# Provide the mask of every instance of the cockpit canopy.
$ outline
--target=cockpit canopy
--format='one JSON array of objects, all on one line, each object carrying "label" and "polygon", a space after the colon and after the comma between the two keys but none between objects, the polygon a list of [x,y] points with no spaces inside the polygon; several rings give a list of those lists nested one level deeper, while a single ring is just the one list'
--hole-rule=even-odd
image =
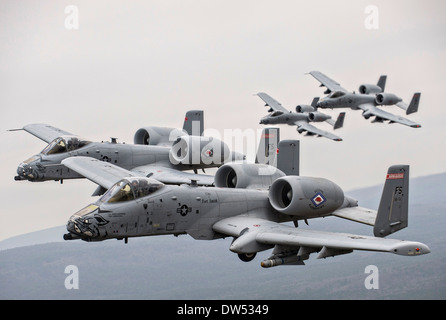
[{"label": "cockpit canopy", "polygon": [[115,203],[133,200],[136,199],[147,196],[153,193],[162,188],[164,184],[154,179],[138,177],[139,178],[128,178],[121,180],[111,187],[98,201],[101,203]]},{"label": "cockpit canopy", "polygon": [[272,117],[276,117],[281,115],[284,113],[281,111],[277,110],[273,112],[269,115]]},{"label": "cockpit canopy", "polygon": [[334,92],[331,94],[330,94],[329,98],[338,98],[345,95],[345,92],[340,91],[336,91]]},{"label": "cockpit canopy", "polygon": [[91,142],[84,140],[76,136],[62,136],[55,139],[44,148],[41,152],[41,154],[47,155],[64,153],[65,152],[73,151],[85,146]]}]

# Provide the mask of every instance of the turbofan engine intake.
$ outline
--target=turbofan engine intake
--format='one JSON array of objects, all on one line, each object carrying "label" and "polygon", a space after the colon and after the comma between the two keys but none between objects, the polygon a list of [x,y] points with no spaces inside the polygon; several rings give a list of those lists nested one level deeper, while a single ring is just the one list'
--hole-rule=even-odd
[{"label": "turbofan engine intake", "polygon": [[166,127],[162,127],[150,126],[152,127],[147,127],[137,130],[134,136],[134,144],[147,145],[151,145],[170,146],[178,137],[184,135],[188,134],[183,130],[172,128]]},{"label": "turbofan engine intake", "polygon": [[402,99],[395,95],[390,93],[379,93],[381,94],[377,94],[375,100],[378,105],[393,105],[401,101],[402,101]]},{"label": "turbofan engine intake", "polygon": [[269,199],[270,203],[274,209],[282,213],[303,218],[309,218],[327,215],[334,211],[342,205],[344,201],[344,194],[342,190],[338,185],[331,181],[323,178],[317,178],[297,176],[285,176],[277,179],[272,185],[269,192]]},{"label": "turbofan engine intake", "polygon": [[309,119],[314,122],[322,122],[327,120],[331,118],[331,116],[317,111],[309,113]]},{"label": "turbofan engine intake", "polygon": [[309,105],[297,105],[295,109],[297,113],[312,112],[316,111],[317,110],[313,107]]},{"label": "turbofan engine intake", "polygon": [[359,88],[359,92],[362,94],[366,94],[381,93],[382,91],[381,87],[377,86],[378,85],[368,84],[362,84]]},{"label": "turbofan engine intake", "polygon": [[261,164],[237,163],[229,163],[220,167],[215,174],[215,187],[232,188],[268,188],[276,179],[285,175],[282,171],[273,166]]}]

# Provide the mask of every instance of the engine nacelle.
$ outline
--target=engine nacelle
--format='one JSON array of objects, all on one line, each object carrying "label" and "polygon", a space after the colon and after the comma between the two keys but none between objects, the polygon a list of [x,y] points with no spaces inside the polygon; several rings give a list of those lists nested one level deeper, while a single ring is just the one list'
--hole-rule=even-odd
[{"label": "engine nacelle", "polygon": [[331,116],[317,111],[309,113],[309,119],[314,122],[319,122],[326,121],[326,120],[331,118]]},{"label": "engine nacelle", "polygon": [[173,142],[177,140],[177,138],[183,135],[188,135],[184,130],[176,129],[177,128],[160,127],[150,126],[152,127],[147,127],[139,129],[134,136],[134,144],[166,146],[171,146]]},{"label": "engine nacelle", "polygon": [[344,201],[344,194],[341,188],[336,184],[329,180],[322,178],[317,178],[297,176],[285,176],[277,179],[272,185],[269,192],[269,199],[270,203],[274,209],[284,214],[295,216],[302,218],[308,218],[324,216],[329,214],[341,206]]},{"label": "engine nacelle", "polygon": [[296,111],[296,112],[300,113],[309,112],[313,112],[317,110],[313,107],[309,105],[297,105],[295,109]]},{"label": "engine nacelle", "polygon": [[379,105],[393,105],[401,101],[402,101],[402,99],[395,95],[390,93],[380,93],[376,95],[375,102]]},{"label": "engine nacelle", "polygon": [[235,188],[269,188],[277,178],[285,176],[283,172],[275,167],[263,164],[245,163],[228,163],[219,168],[216,173],[214,182],[216,187]]},{"label": "engine nacelle", "polygon": [[190,165],[201,165],[218,166],[229,160],[240,160],[238,159],[233,159],[233,155],[226,143],[218,139],[212,137],[192,136],[180,136],[173,144],[169,154],[169,158],[172,164],[177,165],[177,164]]},{"label": "engine nacelle", "polygon": [[359,92],[362,94],[368,94],[381,93],[382,91],[381,87],[377,86],[378,85],[368,84],[361,84],[359,88]]}]

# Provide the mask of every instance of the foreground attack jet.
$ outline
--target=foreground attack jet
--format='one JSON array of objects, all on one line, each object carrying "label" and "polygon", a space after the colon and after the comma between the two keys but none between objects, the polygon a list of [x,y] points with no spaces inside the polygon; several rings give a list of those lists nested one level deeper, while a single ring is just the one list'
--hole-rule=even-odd
[{"label": "foreground attack jet", "polygon": [[261,93],[256,94],[267,104],[264,105],[270,107],[269,111],[271,113],[260,120],[260,124],[281,124],[296,125],[298,133],[307,132],[307,135],[313,135],[322,136],[337,141],[343,141],[340,137],[323,130],[317,128],[310,124],[310,122],[321,122],[325,121],[331,125],[336,129],[341,128],[343,124],[345,113],[340,113],[336,122],[330,117],[332,116],[316,111],[316,103],[319,98],[315,98],[311,106],[307,105],[298,105],[295,112],[290,111],[285,108],[277,101],[265,93]]},{"label": "foreground attack jet", "polygon": [[[84,156],[93,158],[150,176],[163,182],[172,184],[187,183],[193,178],[200,184],[206,185],[213,182],[207,176],[184,172],[178,170],[194,170],[220,166],[226,161],[243,160],[243,155],[234,152],[230,152],[228,146],[220,140],[201,136],[203,131],[203,110],[192,110],[187,112],[182,130],[164,127],[148,127],[140,129],[136,132],[134,139],[135,144],[125,144],[117,143],[116,139],[112,138],[111,142],[93,142],[85,140],[78,136],[46,124],[32,124],[25,126],[24,130],[49,143],[40,153],[30,158],[19,165],[15,180],[44,181],[49,180],[63,181],[63,179],[83,178],[82,176],[61,164],[61,161],[69,157]],[[192,158],[192,154],[198,156]]]},{"label": "foreground attack jet", "polygon": [[321,86],[325,86],[327,89],[324,93],[330,95],[320,100],[317,104],[317,108],[350,108],[353,110],[363,110],[363,114],[364,118],[368,119],[372,116],[376,116],[373,122],[382,122],[387,119],[391,123],[395,122],[415,128],[421,128],[420,124],[411,121],[405,118],[389,113],[377,107],[380,106],[395,105],[406,111],[407,115],[418,111],[419,102],[421,93],[415,93],[409,105],[402,101],[402,99],[393,94],[384,92],[386,80],[386,76],[381,76],[377,85],[369,84],[364,84],[359,87],[359,94],[352,93],[340,86],[340,84],[318,71],[311,71],[310,74],[320,82]]},{"label": "foreground attack jet", "polygon": [[[302,265],[311,253],[318,252],[318,258],[350,253],[354,250],[362,250],[386,252],[408,256],[413,256],[430,253],[429,247],[423,243],[382,238],[407,226],[408,216],[408,199],[409,167],[405,165],[391,166],[388,171],[378,211],[358,207],[357,201],[345,196],[341,188],[333,182],[326,179],[288,175],[276,168],[266,164],[233,163],[225,164],[218,169],[215,176],[215,187],[199,187],[194,184],[177,186],[164,184],[154,179],[135,175],[135,173],[95,159],[83,157],[72,157],[63,161],[64,165],[109,190],[101,198],[72,215],[67,224],[68,233],[63,236],[65,240],[81,239],[87,241],[98,241],[114,238],[127,240],[132,237],[172,234],[188,234],[195,239],[209,240],[230,236],[234,238],[230,248],[242,261],[251,261],[257,252],[273,248],[272,255],[260,264],[265,268],[285,264],[295,264]],[[296,228],[299,220],[323,217],[332,215],[374,226],[375,237],[342,233],[326,232]],[[280,142],[278,157],[292,158]],[[293,220],[295,227],[281,223]]]}]

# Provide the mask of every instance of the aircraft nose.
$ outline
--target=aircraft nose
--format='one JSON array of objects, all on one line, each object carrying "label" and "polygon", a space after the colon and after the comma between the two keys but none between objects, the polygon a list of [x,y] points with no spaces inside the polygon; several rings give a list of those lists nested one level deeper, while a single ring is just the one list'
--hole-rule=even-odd
[{"label": "aircraft nose", "polygon": [[92,218],[90,217],[84,217],[72,216],[67,223],[66,227],[68,232],[70,236],[66,235],[63,237],[68,239],[66,240],[77,239],[79,238],[84,239],[91,240],[97,236],[97,227]]},{"label": "aircraft nose", "polygon": [[40,161],[41,159],[39,155],[35,155],[21,163],[19,165],[17,169],[17,176],[13,179],[18,180],[27,180],[31,181],[36,180],[39,176],[39,169]]},{"label": "aircraft nose", "polygon": [[76,232],[75,227],[75,223],[71,217],[70,219],[67,223],[66,229],[71,233],[75,233]]},{"label": "aircraft nose", "polygon": [[82,233],[81,229],[80,229],[78,224],[76,221],[78,217],[71,216],[67,223],[67,224],[66,228],[68,232],[79,235]]},{"label": "aircraft nose", "polygon": [[13,178],[17,181],[26,179],[24,177],[24,171],[25,171],[23,166],[22,165],[21,163],[18,167],[16,173],[17,171],[17,176],[16,176]]},{"label": "aircraft nose", "polygon": [[99,230],[98,219],[94,217],[94,212],[99,208],[96,204],[91,204],[71,216],[67,223],[66,227],[69,234],[64,235],[64,239],[68,240],[80,238],[89,241],[99,237]]},{"label": "aircraft nose", "polygon": [[268,116],[265,116],[261,118],[259,122],[259,124],[268,124],[269,122]]},{"label": "aircraft nose", "polygon": [[17,169],[17,176],[16,176],[13,178],[17,181],[22,180],[33,180],[34,178],[33,170],[31,166],[25,163],[20,163]]},{"label": "aircraft nose", "polygon": [[63,237],[64,240],[69,240],[82,239],[82,237],[80,233],[81,232],[80,229],[72,219],[70,217],[70,219],[67,223],[66,230],[67,228],[68,233],[64,234]]}]

